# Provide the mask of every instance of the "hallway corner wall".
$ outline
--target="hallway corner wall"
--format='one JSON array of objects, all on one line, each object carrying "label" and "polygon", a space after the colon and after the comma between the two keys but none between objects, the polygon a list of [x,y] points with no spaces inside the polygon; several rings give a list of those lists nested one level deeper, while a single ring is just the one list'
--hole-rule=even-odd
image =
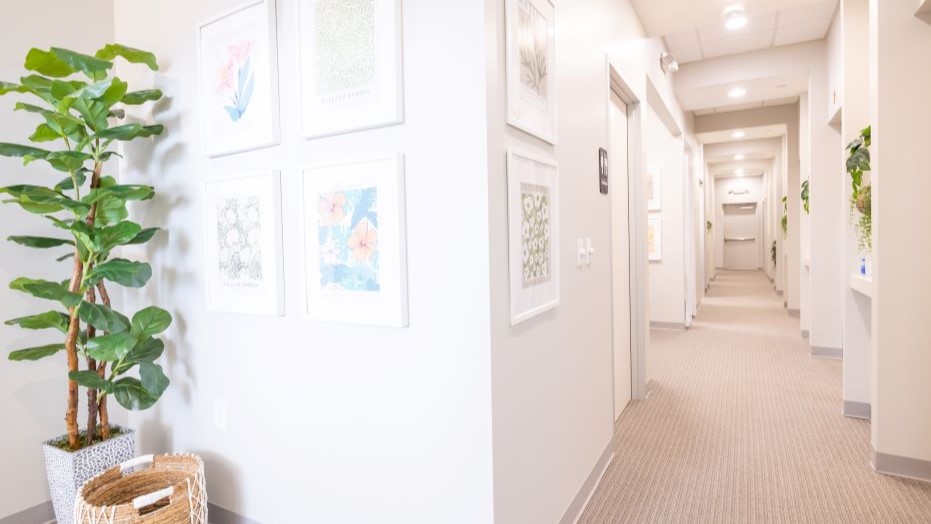
[{"label": "hallway corner wall", "polygon": [[[140,436],[139,452],[192,451],[205,457],[210,501],[252,522],[267,524],[306,522],[344,524],[402,519],[410,524],[487,524],[493,521],[487,127],[484,6],[480,3],[404,0],[402,8],[404,124],[308,140],[298,135],[300,100],[296,0],[277,0],[281,145],[212,159],[202,155],[196,28],[201,23],[242,4],[240,0],[146,2],[115,0],[117,41],[156,53],[163,69],[147,79],[169,97],[154,110],[168,129],[144,154],[130,155],[121,175],[128,181],[150,181],[159,187],[159,197],[135,209],[141,223],[169,230],[147,253],[158,284],[125,296],[131,310],[150,300],[167,306],[177,319],[167,335],[166,372],[174,382],[157,407],[130,417]],[[404,154],[409,328],[392,328],[316,321],[306,314],[302,173],[306,167],[397,152]],[[269,317],[216,313],[205,309],[204,182],[272,168],[281,170],[285,316]],[[215,423],[215,406],[225,406],[224,424]]]},{"label": "hallway corner wall", "polygon": [[[492,395],[494,419],[494,484],[495,524],[511,524],[572,522],[585,496],[586,483],[594,477],[614,434],[611,281],[611,196],[598,193],[598,149],[608,147],[609,62],[617,71],[639,101],[638,115],[648,112],[648,76],[683,128],[683,116],[676,104],[670,78],[659,69],[660,39],[647,39],[629,0],[578,0],[557,5],[556,62],[559,107],[558,145],[552,146],[506,124],[504,0],[486,1],[488,88],[488,164],[490,216],[492,319]],[[512,327],[509,322],[506,153],[509,147],[555,159],[559,163],[560,191],[560,306]],[[596,252],[590,266],[577,268],[576,239],[591,238]],[[632,162],[644,161],[645,150],[631,153]],[[635,116],[633,126],[646,125]]]},{"label": "hallway corner wall", "polygon": [[[926,59],[917,67],[916,57],[931,57],[931,26],[915,16],[914,2],[869,1],[870,29],[869,48],[870,64],[872,143],[873,296],[872,305],[872,442],[876,455],[874,462],[878,470],[931,480],[931,411],[926,403],[931,393],[931,331],[928,327],[928,314],[931,309],[931,273],[927,268],[931,253],[926,227],[931,221],[931,207],[927,204],[931,186],[927,165],[927,146],[931,139],[927,116],[931,114],[931,72]],[[890,457],[910,467],[887,469]]]}]

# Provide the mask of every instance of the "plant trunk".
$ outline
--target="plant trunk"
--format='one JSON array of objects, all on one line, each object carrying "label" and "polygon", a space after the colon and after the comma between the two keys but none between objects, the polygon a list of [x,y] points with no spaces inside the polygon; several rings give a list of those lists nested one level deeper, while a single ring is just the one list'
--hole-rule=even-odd
[{"label": "plant trunk", "polygon": [[[97,407],[98,395],[97,390],[89,388],[87,392],[87,434],[85,442],[85,446],[91,446],[95,442],[96,434],[98,411]],[[85,300],[91,303],[96,303],[96,295],[94,287],[88,287]],[[89,371],[97,372],[97,362],[88,355],[87,358],[87,366]],[[88,325],[86,330],[88,342],[96,336],[96,327]]]},{"label": "plant trunk", "polygon": [[[78,384],[72,380],[68,381],[68,401],[65,421],[66,425],[69,446],[72,451],[78,450],[80,446],[78,431],[77,414],[79,397]],[[65,344],[69,372],[78,371],[77,341],[80,328],[80,321],[77,314],[77,307],[69,309],[70,317],[69,328],[67,334]],[[83,266],[77,248],[75,251],[72,278],[69,287],[70,292],[75,293],[79,291],[83,273]]]},{"label": "plant trunk", "polygon": [[[110,431],[108,415],[108,405],[107,407],[108,396],[105,394],[100,397],[97,407],[99,416],[101,440],[105,440],[109,439],[111,435]],[[103,281],[97,283],[97,289],[102,302],[107,309],[112,309],[111,305],[111,301]],[[98,363],[97,371],[99,378],[105,378],[106,374],[107,364],[106,360]]]}]

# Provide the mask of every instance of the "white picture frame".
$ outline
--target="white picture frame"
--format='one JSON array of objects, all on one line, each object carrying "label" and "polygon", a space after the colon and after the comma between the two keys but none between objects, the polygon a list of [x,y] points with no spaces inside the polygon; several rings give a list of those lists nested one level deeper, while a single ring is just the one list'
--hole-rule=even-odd
[{"label": "white picture frame", "polygon": [[300,135],[309,139],[399,124],[404,122],[402,33],[401,0],[362,0],[355,2],[340,0],[299,0],[297,17],[300,97]]},{"label": "white picture frame", "polygon": [[648,211],[660,211],[662,208],[662,173],[661,169],[651,168],[647,172],[647,178],[646,189],[647,193]]},{"label": "white picture frame", "polygon": [[662,261],[662,216],[650,216],[648,219],[647,242],[648,260],[652,262]]},{"label": "white picture frame", "polygon": [[510,321],[512,326],[558,306],[560,301],[559,184],[558,166],[553,160],[509,148],[507,155],[509,271],[510,297]]},{"label": "white picture frame", "polygon": [[202,141],[204,154],[210,158],[248,151],[280,144],[280,120],[275,0],[260,0],[246,3],[200,24],[197,29],[199,93]]},{"label": "white picture frame", "polygon": [[557,145],[557,109],[556,70],[555,7],[551,0],[506,0],[506,56],[507,96],[507,123],[512,126],[553,145]]},{"label": "white picture frame", "polygon": [[393,154],[374,158],[308,167],[303,172],[305,278],[307,313],[310,317],[321,321],[393,327],[408,327],[408,308],[404,168],[403,155]]},{"label": "white picture frame", "polygon": [[206,306],[208,311],[270,316],[283,316],[285,311],[284,294],[284,270],[282,256],[282,231],[280,173],[277,169],[212,180],[205,183],[203,208],[204,228]]}]

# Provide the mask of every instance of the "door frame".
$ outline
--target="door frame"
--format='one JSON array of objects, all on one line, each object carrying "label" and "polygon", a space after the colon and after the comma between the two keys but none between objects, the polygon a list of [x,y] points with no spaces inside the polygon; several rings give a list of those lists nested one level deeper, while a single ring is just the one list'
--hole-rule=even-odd
[{"label": "door frame", "polygon": [[[619,68],[614,65],[609,57],[607,61],[607,84],[604,99],[606,135],[610,144],[611,131],[610,127],[611,93],[615,93],[627,106],[628,148],[628,221],[630,250],[630,281],[631,349],[631,400],[644,400],[647,395],[647,373],[646,360],[649,324],[648,314],[646,309],[648,269],[646,238],[647,222],[647,208],[645,198],[636,198],[635,195],[645,195],[645,166],[643,118],[643,103]],[[612,405],[614,404],[616,381],[614,374],[614,329],[612,320],[611,354],[612,364]],[[613,270],[611,277],[612,295],[612,319],[613,315]],[[608,252],[613,253],[613,246]],[[616,412],[616,405],[611,416]]]}]

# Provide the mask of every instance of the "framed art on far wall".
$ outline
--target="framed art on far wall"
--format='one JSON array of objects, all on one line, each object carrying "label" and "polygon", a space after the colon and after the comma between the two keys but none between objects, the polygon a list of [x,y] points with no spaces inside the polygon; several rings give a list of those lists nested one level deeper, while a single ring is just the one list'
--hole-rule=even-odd
[{"label": "framed art on far wall", "polygon": [[662,216],[650,216],[648,219],[647,242],[648,258],[649,261],[662,261]]},{"label": "framed art on far wall", "polygon": [[299,0],[298,22],[301,105],[301,134],[308,139],[403,123],[403,94],[401,16],[401,0]]},{"label": "framed art on far wall", "polygon": [[516,151],[509,149],[507,161],[508,199],[508,227],[510,290],[510,318],[512,326],[559,305],[560,298],[559,255],[559,185],[557,164],[549,159]]},{"label": "framed art on far wall", "polygon": [[207,310],[212,311],[277,316],[284,315],[282,244],[282,224],[280,208],[280,174],[276,170],[232,178],[221,179],[205,183],[204,206]]},{"label": "framed art on far wall", "polygon": [[275,0],[264,0],[247,4],[202,24],[198,31],[198,56],[202,133],[205,155],[212,157],[251,150],[278,144],[280,140],[280,127]]},{"label": "framed art on far wall", "polygon": [[400,154],[386,157],[310,168],[304,171],[304,227],[307,304],[308,315],[318,320],[361,324],[400,327],[408,326],[406,246],[403,159]]},{"label": "framed art on far wall", "polygon": [[506,54],[508,123],[549,143],[556,144],[557,104],[555,74],[555,8],[552,0],[506,0]]}]

